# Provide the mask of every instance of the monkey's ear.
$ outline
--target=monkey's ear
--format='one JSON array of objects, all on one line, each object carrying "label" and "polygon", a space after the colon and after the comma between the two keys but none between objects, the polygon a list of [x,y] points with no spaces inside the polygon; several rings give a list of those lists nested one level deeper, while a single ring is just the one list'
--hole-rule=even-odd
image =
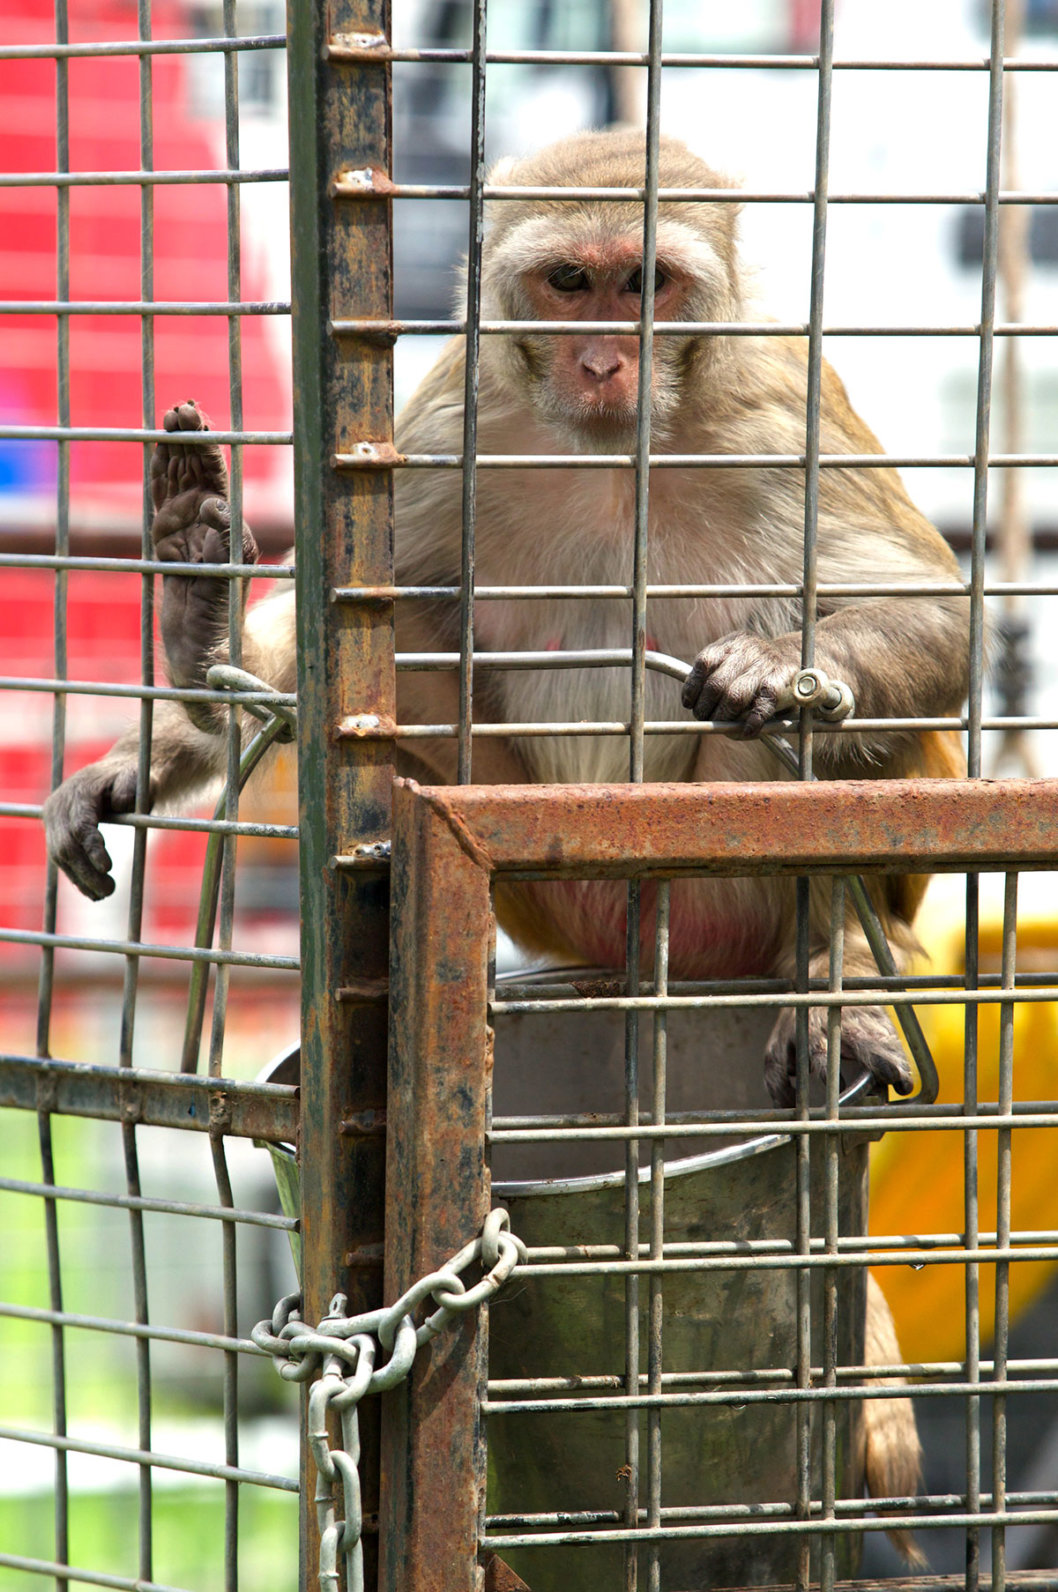
[{"label": "monkey's ear", "polygon": [[503,186],[511,183],[519,163],[516,157],[510,156],[504,156],[492,166],[487,175],[488,184],[494,186]]}]

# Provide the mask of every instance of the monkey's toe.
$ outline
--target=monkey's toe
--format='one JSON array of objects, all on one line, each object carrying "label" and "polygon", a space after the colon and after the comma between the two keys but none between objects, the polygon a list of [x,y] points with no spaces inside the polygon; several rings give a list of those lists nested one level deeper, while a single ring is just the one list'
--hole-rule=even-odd
[{"label": "monkey's toe", "polygon": [[220,448],[215,443],[185,444],[182,439],[211,430],[209,420],[193,400],[174,406],[163,415],[163,427],[170,437],[156,445],[150,468],[152,496],[156,513],[183,493],[201,492],[225,499],[228,494],[228,478],[226,465]]},{"label": "monkey's toe", "polygon": [[163,427],[168,432],[179,432],[210,431],[209,419],[198,407],[194,400],[189,400],[184,403],[175,406],[166,412],[163,418]]},{"label": "monkey's toe", "polygon": [[[766,1086],[775,1104],[781,1108],[792,1107],[796,1102],[797,1059],[796,1020],[793,1011],[784,1011],[776,1022],[765,1053],[764,1073]],[[818,1014],[813,1012],[810,1016],[808,1040],[809,1046],[809,1074],[811,1079],[821,1079],[826,1077],[827,1048],[825,1028],[818,1020]]]}]

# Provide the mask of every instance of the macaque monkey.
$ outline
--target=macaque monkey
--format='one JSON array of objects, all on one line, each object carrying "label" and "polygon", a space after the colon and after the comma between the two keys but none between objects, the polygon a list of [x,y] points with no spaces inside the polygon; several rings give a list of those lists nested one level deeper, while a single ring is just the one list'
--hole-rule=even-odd
[{"label": "macaque monkey", "polygon": [[[911,502],[893,468],[825,469],[819,481],[818,570],[821,583],[951,583],[951,596],[824,597],[817,611],[815,662],[852,688],[859,719],[949,716],[959,711],[967,689],[968,618],[953,554]],[[749,591],[740,597],[650,599],[647,645],[695,662],[682,703],[699,718],[731,722],[732,735],[646,737],[647,780],[771,780],[788,776],[759,738],[801,665],[800,602]],[[638,318],[642,283],[643,204],[628,202],[509,200],[492,206],[482,266],[482,315],[485,319],[623,321]],[[482,454],[630,453],[636,434],[639,338],[586,333],[484,338],[480,363],[479,446]],[[807,355],[803,337],[671,335],[653,341],[650,450],[656,454],[802,454],[806,443]],[[631,469],[481,470],[477,486],[476,566],[480,585],[630,583],[633,567],[634,475]],[[654,469],[650,479],[648,579],[653,583],[796,584],[803,573],[804,471],[760,466]],[[789,880],[677,879],[671,895],[671,976],[685,979],[794,974],[794,888]],[[736,254],[737,203],[664,202],[659,209],[654,293],[656,322],[760,319]],[[617,882],[554,881],[505,884],[496,894],[499,921],[528,952],[594,965],[621,966],[625,952],[625,887]],[[220,450],[180,446],[180,435],[206,424],[193,403],[170,410],[152,468],[158,557],[186,562],[226,559],[229,516]],[[51,796],[44,811],[52,854],[85,894],[98,899],[114,888],[98,823],[133,805],[136,736],[132,733]],[[477,671],[474,710],[480,722],[626,720],[630,708],[628,670]],[[632,625],[628,600],[481,601],[474,617],[477,650],[627,647]],[[396,472],[396,580],[403,585],[459,584],[461,516],[459,473],[416,469]],[[478,739],[472,771],[475,783],[622,781],[628,777],[628,743],[620,736]],[[815,736],[815,768],[822,778],[956,776],[962,769],[954,735],[883,730]],[[575,136],[524,160],[501,162],[491,181],[526,186],[641,187],[644,169],[643,135],[622,129]],[[181,577],[164,580],[160,625],[174,685],[198,686],[226,646],[227,584]],[[177,804],[224,766],[223,711],[164,704],[155,710],[151,801]],[[464,349],[453,340],[397,422],[397,447],[406,453],[459,453],[463,435]],[[285,692],[295,688],[294,595],[285,591],[249,609],[243,629],[243,666]],[[882,1008],[848,1007],[842,1017],[842,1058],[907,1094],[912,1078],[902,1047]],[[824,365],[821,396],[822,452],[878,455],[881,445],[853,411],[838,376]],[[455,673],[399,674],[398,715],[403,723],[452,723],[458,715]],[[458,644],[455,603],[397,603],[398,651],[449,651]],[[896,956],[907,953],[923,882],[895,875],[879,884],[876,901]],[[903,1441],[888,1445],[883,1489],[912,1492],[918,1450],[908,1401],[866,1401],[868,1419],[905,1411]],[[441,739],[397,743],[399,769],[436,784],[456,780],[456,743]],[[661,141],[660,185],[669,188],[731,187],[677,140]],[[793,1100],[794,1015],[779,1015],[764,1057],[767,1083],[779,1104]],[[813,887],[811,976],[827,975],[829,890]],[[876,970],[857,920],[850,915],[844,952],[847,977]],[[646,681],[648,718],[672,717],[674,683],[652,674]],[[826,1067],[826,1013],[812,1013],[810,1066]],[[643,944],[652,942],[652,892],[645,886]],[[244,530],[243,559],[256,554]]]}]

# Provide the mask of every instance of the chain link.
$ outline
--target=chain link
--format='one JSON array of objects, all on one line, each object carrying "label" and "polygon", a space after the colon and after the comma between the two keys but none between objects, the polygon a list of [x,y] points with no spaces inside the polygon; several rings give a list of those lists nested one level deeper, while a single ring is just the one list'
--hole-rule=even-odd
[{"label": "chain link", "polygon": [[[508,1212],[499,1207],[488,1214],[481,1233],[434,1272],[414,1283],[393,1305],[353,1316],[346,1315],[346,1295],[334,1295],[328,1314],[313,1331],[300,1319],[301,1295],[287,1295],[278,1302],[270,1320],[257,1323],[251,1334],[254,1343],[273,1357],[278,1373],[285,1381],[304,1382],[319,1377],[308,1396],[307,1436],[317,1468],[316,1508],[320,1534],[320,1592],[341,1592],[340,1555],[345,1557],[347,1592],[363,1592],[362,1507],[358,1466],[360,1451],[358,1404],[365,1395],[393,1388],[409,1374],[418,1348],[435,1338],[450,1321],[489,1300],[526,1258],[525,1244],[510,1232]],[[340,1416],[342,1447],[331,1449],[327,1417],[332,1410]],[[460,1275],[477,1261],[486,1274],[468,1289]],[[438,1307],[417,1326],[414,1313],[429,1299]],[[334,1483],[341,1481],[345,1518],[337,1519]],[[380,1349],[388,1358],[376,1366]]]}]

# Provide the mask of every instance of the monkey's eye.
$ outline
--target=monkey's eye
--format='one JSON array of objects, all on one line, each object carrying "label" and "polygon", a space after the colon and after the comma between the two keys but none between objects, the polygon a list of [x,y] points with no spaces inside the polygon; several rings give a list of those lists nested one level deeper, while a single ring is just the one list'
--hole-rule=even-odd
[{"label": "monkey's eye", "polygon": [[574,293],[587,291],[590,286],[588,275],[583,268],[572,264],[559,265],[548,277],[548,284],[557,291],[564,293]]},{"label": "monkey's eye", "polygon": [[[642,293],[643,280],[641,268],[636,268],[631,274],[625,285],[625,291],[639,295]],[[654,274],[654,286],[655,292],[659,291],[667,279],[664,273],[657,267]]]}]

